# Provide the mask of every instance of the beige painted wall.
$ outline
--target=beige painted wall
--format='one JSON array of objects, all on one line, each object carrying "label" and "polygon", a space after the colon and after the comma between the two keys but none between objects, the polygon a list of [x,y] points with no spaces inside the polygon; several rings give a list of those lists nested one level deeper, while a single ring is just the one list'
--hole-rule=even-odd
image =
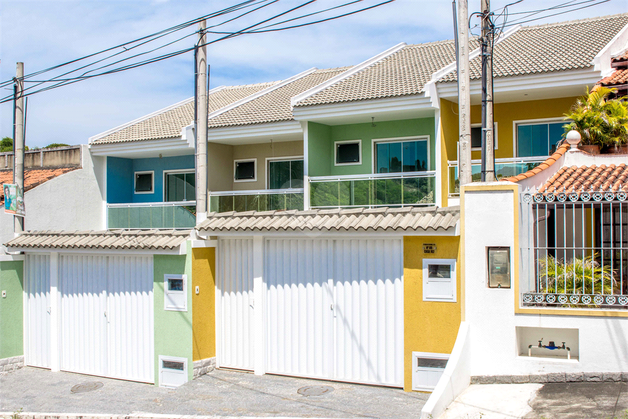
[{"label": "beige painted wall", "polygon": [[232,190],[233,180],[233,146],[229,145],[219,144],[210,142],[208,145],[208,191],[221,191]]}]

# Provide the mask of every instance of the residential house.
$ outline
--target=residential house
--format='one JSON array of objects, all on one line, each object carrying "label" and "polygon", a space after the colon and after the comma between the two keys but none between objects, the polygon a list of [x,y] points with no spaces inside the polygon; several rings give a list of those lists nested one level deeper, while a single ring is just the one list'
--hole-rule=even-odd
[{"label": "residential house", "polygon": [[[56,341],[76,335],[79,325],[63,322],[63,318],[100,316],[100,312],[80,312],[63,295],[89,278],[104,278],[103,272],[138,272],[137,293],[102,280],[104,306],[128,307],[128,312],[105,326],[100,336],[123,330],[123,318],[141,319],[149,344],[132,350],[144,373],[133,376],[88,360],[86,372],[169,385],[180,383],[213,366],[279,374],[401,387],[408,390],[438,390],[445,365],[459,365],[461,333],[472,318],[487,327],[490,313],[477,289],[484,286],[485,245],[510,247],[513,258],[520,253],[512,238],[516,222],[498,224],[509,214],[499,200],[486,218],[471,210],[471,193],[457,197],[455,168],[457,131],[454,41],[413,45],[400,44],[356,66],[324,70],[312,69],[280,82],[212,89],[209,96],[208,183],[210,214],[194,228],[194,151],[191,101],[184,102],[92,138],[91,154],[106,157],[106,200],[108,228],[132,229],[124,232],[58,233],[32,232],[10,242],[10,249],[26,251],[26,266],[41,266],[42,279],[28,279],[61,296],[52,316],[62,321]],[[498,175],[517,175],[546,160],[556,143],[562,116],[578,95],[610,72],[610,59],[627,48],[628,14],[559,24],[514,28],[502,35],[495,48],[497,147]],[[475,103],[479,89],[478,42],[472,39],[472,93]],[[51,353],[52,369],[81,370],[65,361],[64,343]],[[104,344],[91,335],[74,358],[88,359],[88,349]],[[47,316],[27,297],[28,316]],[[108,346],[98,355],[107,359],[125,346]],[[480,351],[482,335],[473,334],[475,351]],[[130,308],[134,297],[144,301],[134,313]],[[479,122],[479,106],[473,105],[472,122]],[[143,228],[178,228],[182,231],[147,231]],[[482,195],[475,208],[493,204]],[[51,352],[37,344],[24,350]],[[77,274],[68,273],[78,266],[91,266]],[[510,293],[505,286],[492,293]],[[481,374],[482,366],[465,377]]]}]

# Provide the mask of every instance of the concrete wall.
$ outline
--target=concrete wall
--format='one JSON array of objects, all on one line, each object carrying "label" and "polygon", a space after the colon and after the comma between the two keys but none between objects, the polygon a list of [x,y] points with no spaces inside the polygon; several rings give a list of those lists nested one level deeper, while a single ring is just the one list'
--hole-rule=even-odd
[{"label": "concrete wall", "polygon": [[208,191],[227,191],[232,190],[234,173],[233,172],[233,146],[209,142],[208,145]]},{"label": "concrete wall", "polygon": [[23,260],[9,260],[14,258],[0,256],[0,293],[6,293],[6,297],[0,294],[0,359],[19,356],[23,355]]},{"label": "concrete wall", "polygon": [[[412,391],[412,352],[451,353],[455,343],[461,319],[460,264],[457,264],[457,302],[423,301],[423,259],[459,259],[459,236],[433,236],[429,237],[418,236],[414,237],[404,237],[404,369],[404,391]],[[436,253],[425,254],[422,246],[426,243],[436,244]]]},{"label": "concrete wall", "polygon": [[[82,155],[83,161],[82,168],[62,175],[48,181],[30,190],[25,193],[25,207],[26,213],[25,230],[104,230],[106,226],[104,215],[104,185],[103,172],[104,158],[91,156],[86,145],[82,145]],[[2,245],[13,238],[13,216],[0,211],[0,253],[4,253],[5,249]]]},{"label": "concrete wall", "polygon": [[[192,313],[193,325],[193,361],[216,357],[215,309],[215,288],[216,266],[215,260],[216,248],[194,248],[192,251],[192,305],[193,309]],[[196,287],[199,287],[199,293],[196,295]]]},{"label": "concrete wall", "polygon": [[[531,309],[519,307],[518,288],[519,273],[518,260],[519,213],[518,208],[518,189],[516,184],[501,182],[497,184],[480,184],[467,186],[462,200],[464,285],[465,295],[465,320],[470,324],[471,376],[500,375],[532,375],[550,373],[567,373],[628,372],[628,352],[625,347],[628,340],[628,312],[621,310],[614,311],[571,309]],[[490,289],[487,285],[487,246],[506,246],[511,248],[511,266],[512,288]],[[521,349],[543,338],[545,343],[553,339],[560,346],[562,336],[577,336],[577,338],[566,338],[566,345],[572,347],[575,359],[569,360],[556,357],[529,357],[525,354],[521,355]],[[548,329],[561,329],[560,333]]]},{"label": "concrete wall", "polygon": [[[194,171],[195,164],[193,155],[157,158],[133,159],[128,159],[107,157],[107,199],[108,203],[164,202],[164,172],[171,170],[183,170],[187,169]],[[134,173],[141,171],[153,171],[154,187],[153,193],[143,193],[139,194],[134,192]]]},{"label": "concrete wall", "polygon": [[[373,173],[372,144],[374,139],[384,139],[419,136],[429,136],[430,170],[435,170],[435,119],[431,118],[426,118],[392,121],[376,122],[374,127],[371,123],[327,126],[310,122],[308,126],[308,143],[309,159],[308,176],[367,174]],[[335,155],[334,142],[344,140],[361,140],[362,148],[362,165],[334,166]]]},{"label": "concrete wall", "polygon": [[[25,152],[24,161],[25,168],[54,167],[61,167],[80,166],[82,158],[81,145],[65,147],[35,150]],[[4,152],[0,154],[0,169],[13,168],[13,152]]]},{"label": "concrete wall", "polygon": [[[159,355],[187,358],[188,380],[192,380],[193,376],[192,319],[192,287],[190,281],[192,277],[192,266],[191,249],[188,242],[187,255],[154,255],[154,309],[155,317],[154,321],[155,329],[154,342],[155,348],[154,352],[155,358],[155,385],[159,385]],[[164,311],[164,278],[165,274],[186,274],[188,279],[187,289],[188,293],[188,300],[187,311]]]}]

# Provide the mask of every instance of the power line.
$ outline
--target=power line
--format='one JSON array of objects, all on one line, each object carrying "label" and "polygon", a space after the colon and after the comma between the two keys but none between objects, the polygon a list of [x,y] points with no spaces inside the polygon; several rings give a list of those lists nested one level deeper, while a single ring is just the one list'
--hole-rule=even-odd
[{"label": "power line", "polygon": [[547,15],[527,20],[520,20],[528,17],[521,18],[514,21],[510,23],[505,25],[504,27],[508,27],[512,26],[531,22],[544,19],[551,17],[569,13],[591,7],[608,2],[609,0],[602,0],[595,3],[589,4],[584,6],[571,9],[552,14]]},{"label": "power line", "polygon": [[[25,79],[75,63],[116,49],[122,48],[126,51],[138,47],[136,46],[126,48],[126,46],[151,38],[148,42],[159,38],[193,25],[204,19],[210,19],[248,7],[252,4],[266,2],[269,0],[247,0],[237,4],[223,9],[194,19],[148,35],[111,47],[107,48],[91,54],[60,64],[25,75],[22,79]],[[12,83],[13,80],[8,80],[0,84],[0,88]]]},{"label": "power line", "polygon": [[[183,49],[147,59],[95,74],[87,75],[87,73],[108,67],[165,47],[179,41],[193,34],[189,34],[181,38],[147,52],[135,55],[99,68],[91,70],[80,76],[70,78],[60,79],[61,75],[43,83],[59,82],[39,89],[23,95],[26,96],[58,88],[84,80],[109,74],[113,74],[175,57],[195,49],[194,47]],[[284,30],[296,28],[315,24],[336,19],[354,14],[390,3],[395,0],[387,0],[371,6],[343,14],[312,22],[280,28],[261,30],[250,30],[279,17],[293,12],[318,0],[310,0],[300,5],[269,18],[256,23],[238,31],[230,32],[224,36],[206,43],[197,47],[215,43],[245,34],[251,34]],[[280,22],[278,24],[296,20],[334,9],[335,9],[359,2],[354,0],[348,3],[338,6]],[[214,28],[251,12],[250,11],[237,17],[221,23],[214,26]],[[13,99],[12,96],[8,96],[0,100],[1,104]],[[274,26],[274,24],[265,26],[268,27]],[[95,64],[93,63],[82,68]]]}]

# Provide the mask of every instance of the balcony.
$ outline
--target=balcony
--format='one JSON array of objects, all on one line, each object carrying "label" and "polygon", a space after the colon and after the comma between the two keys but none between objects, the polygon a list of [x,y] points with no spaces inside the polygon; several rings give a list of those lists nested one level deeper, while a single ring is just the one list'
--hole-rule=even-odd
[{"label": "balcony", "polygon": [[209,202],[210,212],[226,212],[286,210],[303,210],[304,206],[304,193],[302,188],[294,189],[247,190],[245,191],[230,191],[210,192]]},{"label": "balcony", "polygon": [[[522,157],[520,158],[507,158],[495,159],[495,171],[497,179],[504,177],[509,177],[518,175],[534,168],[546,160],[546,157]],[[458,161],[448,161],[449,189],[449,196],[459,195]],[[473,182],[479,182],[481,179],[481,160],[472,160],[472,178]]]},{"label": "balcony", "polygon": [[145,203],[111,204],[107,204],[107,229],[186,229],[193,228],[196,223],[196,204],[193,200],[183,202],[167,202]]},{"label": "balcony", "polygon": [[419,206],[430,206],[435,205],[435,195],[436,173],[432,172],[416,172],[337,176],[312,177],[308,179],[310,190],[310,207],[315,208],[388,207]]}]

